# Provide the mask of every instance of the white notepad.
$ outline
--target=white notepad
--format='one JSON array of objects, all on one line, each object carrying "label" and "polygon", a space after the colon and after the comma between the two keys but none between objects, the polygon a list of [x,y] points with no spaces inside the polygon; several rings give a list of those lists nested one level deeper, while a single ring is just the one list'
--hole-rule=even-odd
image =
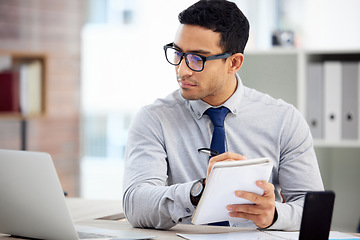
[{"label": "white notepad", "polygon": [[194,214],[192,221],[193,224],[205,224],[214,222],[239,220],[239,218],[234,218],[229,216],[226,206],[230,204],[253,204],[249,201],[235,196],[235,191],[239,190],[251,192],[261,195],[263,194],[263,190],[256,185],[256,181],[261,180],[268,181],[270,177],[273,166],[271,162],[268,158],[258,158],[260,159],[255,159],[236,161],[227,161],[215,163],[206,183],[205,189]]}]

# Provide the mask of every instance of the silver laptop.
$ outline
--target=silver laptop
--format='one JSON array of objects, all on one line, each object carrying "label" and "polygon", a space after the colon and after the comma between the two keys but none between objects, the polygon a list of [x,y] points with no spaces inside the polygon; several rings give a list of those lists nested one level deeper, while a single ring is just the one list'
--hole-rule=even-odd
[{"label": "silver laptop", "polygon": [[[99,237],[103,238],[130,239],[150,239],[155,237],[153,236],[126,231],[87,227],[88,226],[75,226],[72,219],[66,203],[63,191],[50,155],[46,153],[25,151],[3,150],[0,149],[0,233],[23,237],[43,239],[64,239],[71,240],[86,239]],[[84,232],[80,234],[75,230],[81,228]]]}]

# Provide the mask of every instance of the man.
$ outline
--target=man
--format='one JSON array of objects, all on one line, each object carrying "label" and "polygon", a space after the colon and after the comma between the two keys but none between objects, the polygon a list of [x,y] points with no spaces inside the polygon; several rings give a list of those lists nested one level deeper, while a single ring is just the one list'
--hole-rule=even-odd
[{"label": "man", "polygon": [[[300,225],[304,196],[307,191],[324,190],[313,146],[312,138],[307,124],[302,116],[293,106],[244,86],[237,74],[244,60],[243,52],[249,36],[249,24],[246,18],[234,3],[226,1],[199,1],[178,15],[180,23],[174,42],[164,47],[168,62],[175,66],[176,74],[180,89],[148,106],[142,108],[135,119],[129,133],[125,159],[125,169],[123,207],[128,220],[135,227],[167,229],[180,222],[189,223],[196,207],[199,197],[190,193],[193,185],[207,183],[201,179],[206,178],[214,162],[230,160],[240,161],[249,158],[270,157],[274,166],[269,182],[258,181],[256,185],[265,191],[262,196],[247,192],[235,191],[235,196],[251,200],[254,204],[238,205],[229,205],[227,209],[232,217],[231,226],[243,226],[236,219],[247,219],[260,228],[291,230],[298,230]],[[211,158],[198,154],[198,149],[211,146],[214,128],[208,108],[226,107],[226,113],[223,131],[225,132],[224,153]]]}]

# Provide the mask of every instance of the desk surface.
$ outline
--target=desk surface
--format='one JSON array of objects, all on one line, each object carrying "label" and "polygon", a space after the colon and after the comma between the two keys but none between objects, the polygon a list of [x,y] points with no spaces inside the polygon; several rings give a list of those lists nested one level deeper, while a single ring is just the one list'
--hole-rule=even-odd
[{"label": "desk surface", "polygon": [[[125,219],[116,221],[114,220],[103,220],[100,218],[105,218],[113,216],[117,218],[122,214],[122,206],[121,201],[111,200],[88,200],[73,198],[67,198],[67,202],[71,213],[76,224],[112,229],[144,233],[150,235],[156,236],[155,240],[172,240],[174,239],[179,240],[183,238],[177,236],[176,233],[199,234],[224,233],[229,232],[240,231],[235,228],[211,226],[198,226],[187,224],[180,224],[168,230],[140,229],[132,227]],[[0,234],[0,240],[14,239],[18,240],[21,238],[15,238],[3,235]]]},{"label": "desk surface", "polygon": [[197,233],[222,233],[236,231],[234,228],[210,226],[197,226],[186,224],[180,224],[168,230],[142,229],[132,227],[125,219],[116,221],[114,220],[101,220],[99,219],[114,216],[115,219],[122,211],[122,206],[121,201],[109,200],[95,200],[73,199],[69,198],[67,201],[74,220],[76,224],[90,226],[135,232],[144,233],[150,235],[156,236],[155,240],[170,240],[174,239],[179,240],[183,238],[177,236],[176,233],[186,233],[190,234]]},{"label": "desk surface", "polygon": [[90,220],[94,220],[100,218],[121,214],[122,214],[122,202],[119,200],[92,200],[76,198],[66,198],[66,199],[70,212],[75,223],[82,221]]},{"label": "desk surface", "polygon": [[[66,198],[67,203],[75,224],[82,225],[104,228],[119,230],[130,231],[148,234],[149,235],[156,236],[155,240],[170,240],[174,239],[179,240],[183,238],[177,236],[176,233],[186,233],[190,234],[197,233],[222,233],[235,231],[235,228],[208,226],[197,226],[186,224],[180,224],[168,230],[143,229],[133,228],[126,219],[120,220],[103,220],[102,218],[108,219],[113,217],[115,219],[122,215],[122,206],[121,201],[113,200],[91,200],[75,198]],[[10,239],[17,240],[21,239],[2,234],[0,234],[0,240],[6,240]]]}]

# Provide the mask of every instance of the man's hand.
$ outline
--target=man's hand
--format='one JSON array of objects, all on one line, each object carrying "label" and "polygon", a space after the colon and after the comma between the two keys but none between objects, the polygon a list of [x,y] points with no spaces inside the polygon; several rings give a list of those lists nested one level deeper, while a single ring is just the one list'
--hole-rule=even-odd
[{"label": "man's hand", "polygon": [[237,196],[249,200],[255,204],[240,204],[228,205],[227,208],[230,211],[229,214],[232,218],[233,217],[243,218],[251,220],[260,228],[264,228],[268,227],[273,223],[275,214],[275,200],[274,187],[271,183],[264,181],[257,181],[256,183],[258,187],[262,188],[264,190],[264,194],[261,196],[253,193],[242,191],[236,191],[235,194]]},{"label": "man's hand", "polygon": [[[227,208],[230,212],[229,215],[233,217],[243,218],[251,220],[260,228],[264,228],[268,227],[273,223],[275,214],[275,197],[274,188],[273,184],[269,183],[265,181],[257,181],[256,185],[264,190],[264,192],[262,196],[253,193],[242,191],[236,191],[235,194],[237,196],[249,200],[255,204],[240,204],[228,205]],[[227,161],[234,161],[245,160],[248,158],[242,155],[230,152],[228,152],[215,156],[210,159],[208,167],[207,175],[208,177],[213,166],[216,162]]]},{"label": "man's hand", "polygon": [[225,153],[212,157],[209,161],[208,169],[207,171],[207,175],[208,177],[210,173],[214,164],[217,162],[226,161],[231,161],[246,160],[247,158],[247,157],[240,154],[238,154],[230,152],[225,152]]}]

